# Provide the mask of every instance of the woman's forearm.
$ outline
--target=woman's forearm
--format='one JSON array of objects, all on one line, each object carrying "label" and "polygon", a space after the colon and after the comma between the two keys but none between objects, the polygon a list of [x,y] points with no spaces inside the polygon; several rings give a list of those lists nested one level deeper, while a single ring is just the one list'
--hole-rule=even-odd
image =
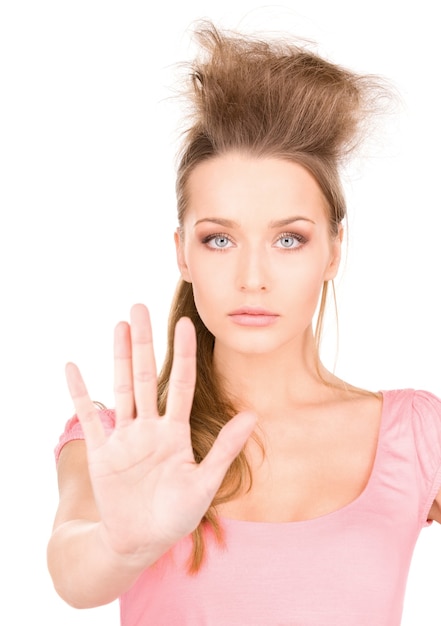
[{"label": "woman's forearm", "polygon": [[48,545],[48,566],[56,591],[67,603],[76,608],[89,608],[106,604],[116,599],[131,587],[144,569],[155,562],[166,550],[153,546],[150,554],[138,555],[126,555],[116,553],[107,545],[103,535],[101,523],[80,519],[63,523],[54,530]]}]

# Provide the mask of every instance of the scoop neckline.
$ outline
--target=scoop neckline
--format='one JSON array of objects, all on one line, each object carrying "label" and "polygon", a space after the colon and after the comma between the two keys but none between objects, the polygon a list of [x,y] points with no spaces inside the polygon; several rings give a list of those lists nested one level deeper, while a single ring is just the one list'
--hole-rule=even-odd
[{"label": "scoop neckline", "polygon": [[344,514],[357,506],[362,501],[366,498],[375,483],[382,454],[383,446],[383,436],[387,421],[386,417],[387,413],[386,407],[391,391],[381,390],[375,393],[381,395],[382,401],[380,416],[380,423],[374,460],[368,480],[364,488],[356,498],[339,508],[319,516],[303,520],[298,520],[283,522],[252,521],[226,517],[219,515],[218,518],[221,524],[225,526],[240,526],[248,528],[275,528],[279,529],[284,528],[298,528],[307,525],[319,524],[327,521]]}]

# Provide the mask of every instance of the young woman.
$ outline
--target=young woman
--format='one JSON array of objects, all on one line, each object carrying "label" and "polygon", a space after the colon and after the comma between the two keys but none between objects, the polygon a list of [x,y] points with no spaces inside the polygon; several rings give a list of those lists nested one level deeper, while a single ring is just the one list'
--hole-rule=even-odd
[{"label": "young woman", "polygon": [[[204,625],[396,626],[400,623],[406,579],[414,545],[421,528],[432,520],[441,521],[441,402],[429,392],[410,390],[374,392],[358,389],[332,375],[319,360],[318,345],[327,291],[339,268],[345,207],[338,169],[359,140],[364,120],[384,91],[380,81],[355,74],[296,46],[221,33],[209,25],[198,33],[203,54],[190,69],[193,114],[180,157],[177,182],[179,228],[174,236],[181,279],[171,311],[168,353],[157,381],[148,311],[141,303],[132,307],[130,323],[121,322],[115,328],[115,410],[100,408],[91,401],[76,365],[68,364],[66,374],[77,414],[68,423],[57,448],[60,502],[48,551],[49,568],[58,594],[75,607],[92,607],[120,598],[123,626]],[[318,320],[313,333],[313,318],[318,307]]]}]

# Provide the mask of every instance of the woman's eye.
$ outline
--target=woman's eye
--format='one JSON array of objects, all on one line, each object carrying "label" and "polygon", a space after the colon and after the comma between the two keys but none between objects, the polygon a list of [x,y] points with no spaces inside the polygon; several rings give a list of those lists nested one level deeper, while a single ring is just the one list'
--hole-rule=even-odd
[{"label": "woman's eye", "polygon": [[287,249],[295,249],[305,243],[305,239],[301,236],[293,233],[286,233],[281,235],[278,239],[276,243],[277,247],[281,247]]},{"label": "woman's eye", "polygon": [[229,247],[233,244],[226,235],[219,234],[217,235],[211,235],[203,240],[203,243],[207,244],[209,248],[216,249],[224,249]]}]

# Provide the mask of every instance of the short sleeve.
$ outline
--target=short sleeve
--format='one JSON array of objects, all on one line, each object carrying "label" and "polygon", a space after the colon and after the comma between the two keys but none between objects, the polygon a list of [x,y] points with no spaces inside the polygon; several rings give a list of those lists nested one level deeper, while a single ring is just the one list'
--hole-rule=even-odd
[{"label": "short sleeve", "polygon": [[433,502],[441,488],[441,400],[431,392],[416,390],[413,397],[413,428],[418,474],[420,485],[421,502],[420,517],[422,525],[428,525],[427,518]]},{"label": "short sleeve", "polygon": [[[78,418],[75,414],[73,417],[68,420],[56,446],[54,451],[56,463],[58,462],[59,456],[64,445],[69,442],[75,440],[80,440],[84,439],[84,433]],[[99,415],[107,435],[114,429],[115,423],[115,415],[114,410],[108,409],[99,409]]]}]

